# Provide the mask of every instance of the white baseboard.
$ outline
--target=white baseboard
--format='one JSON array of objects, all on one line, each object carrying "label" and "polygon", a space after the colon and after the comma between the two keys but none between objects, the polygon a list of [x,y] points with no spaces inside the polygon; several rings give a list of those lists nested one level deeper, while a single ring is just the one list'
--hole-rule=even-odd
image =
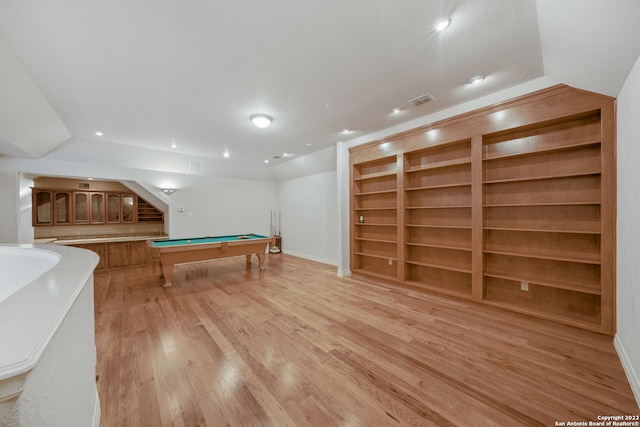
[{"label": "white baseboard", "polygon": [[97,389],[96,388],[94,407],[93,421],[92,426],[95,427],[99,427],[100,425],[101,411],[99,396]]},{"label": "white baseboard", "polygon": [[632,391],[637,403],[640,408],[640,381],[638,376],[625,350],[622,342],[617,334],[616,335],[613,342],[619,358],[623,367],[624,371],[631,386]]},{"label": "white baseboard", "polygon": [[342,270],[338,270],[337,273],[338,277],[347,277],[352,275],[352,273],[350,269],[346,269]]},{"label": "white baseboard", "polygon": [[334,260],[327,259],[314,256],[289,250],[283,250],[282,253],[287,254],[301,258],[321,263],[330,265],[337,266],[337,262]]}]

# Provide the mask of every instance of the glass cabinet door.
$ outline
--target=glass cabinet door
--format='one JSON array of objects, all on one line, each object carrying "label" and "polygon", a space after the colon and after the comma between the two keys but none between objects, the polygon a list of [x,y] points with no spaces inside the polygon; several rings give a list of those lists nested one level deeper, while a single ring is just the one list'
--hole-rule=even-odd
[{"label": "glass cabinet door", "polygon": [[88,194],[84,193],[76,192],[74,195],[74,223],[79,224],[87,224],[89,220],[89,208],[88,210],[89,203]]},{"label": "glass cabinet door", "polygon": [[52,191],[36,191],[35,194],[33,203],[34,209],[34,217],[33,219],[34,225],[49,225],[53,223]]},{"label": "glass cabinet door", "polygon": [[131,194],[122,194],[122,223],[133,223],[134,221],[135,208],[134,203],[134,196]]},{"label": "glass cabinet door", "polygon": [[54,224],[70,224],[71,220],[71,201],[70,192],[60,192],[56,191],[54,194],[55,201],[54,210]]},{"label": "glass cabinet door", "polygon": [[90,206],[91,210],[90,223],[93,224],[99,224],[105,222],[105,212],[104,197],[104,193],[91,193],[90,200]]},{"label": "glass cabinet door", "polygon": [[121,198],[119,194],[107,194],[107,222],[112,223],[119,223],[121,215]]}]

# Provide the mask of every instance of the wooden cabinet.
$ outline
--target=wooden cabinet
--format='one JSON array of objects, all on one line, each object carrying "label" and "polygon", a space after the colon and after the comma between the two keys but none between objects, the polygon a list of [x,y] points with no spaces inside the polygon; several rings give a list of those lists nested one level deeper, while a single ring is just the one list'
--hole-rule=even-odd
[{"label": "wooden cabinet", "polygon": [[134,223],[135,221],[136,204],[134,194],[106,193],[106,215],[107,223],[113,224],[114,223]]},{"label": "wooden cabinet", "polygon": [[107,244],[108,252],[108,267],[110,268],[128,266],[133,265],[144,264],[148,262],[148,252],[146,248],[146,241],[132,241],[130,242],[115,242]]},{"label": "wooden cabinet", "polygon": [[34,189],[32,193],[33,219],[33,225],[65,225],[70,224],[72,219],[71,198],[71,192],[67,191],[61,191],[46,189]]},{"label": "wooden cabinet", "polygon": [[137,205],[135,196],[132,194],[121,194],[121,223],[135,223],[135,214],[137,210]]},{"label": "wooden cabinet", "polygon": [[89,220],[90,224],[105,224],[105,197],[104,193],[100,193],[92,192],[90,195],[90,216]]},{"label": "wooden cabinet", "polygon": [[55,202],[53,211],[54,213],[54,224],[58,225],[67,224],[71,224],[71,193],[67,191],[54,191],[54,198]]},{"label": "wooden cabinet", "polygon": [[33,225],[49,225],[53,224],[53,192],[49,190],[34,190],[33,193],[32,209],[33,215]]},{"label": "wooden cabinet", "polygon": [[75,192],[73,196],[74,218],[74,224],[89,224],[89,194],[82,192]]},{"label": "wooden cabinet", "polygon": [[121,195],[116,193],[107,193],[107,213],[106,215],[108,223],[120,223],[122,216],[121,199]]},{"label": "wooden cabinet", "polygon": [[79,191],[33,188],[32,192],[33,204],[33,226],[54,225],[78,225],[89,224],[93,225],[112,224],[156,223],[164,223],[164,217],[163,212],[134,194],[124,193],[89,191]]},{"label": "wooden cabinet", "polygon": [[420,289],[440,292],[608,334],[615,332],[615,105],[612,98],[559,86],[511,101],[351,149],[352,197],[351,269],[354,273],[392,280]]},{"label": "wooden cabinet", "polygon": [[100,261],[97,266],[96,270],[144,264],[149,263],[150,259],[145,240],[138,241],[115,242],[97,243],[75,244],[72,246],[91,250],[97,253],[100,257]]}]

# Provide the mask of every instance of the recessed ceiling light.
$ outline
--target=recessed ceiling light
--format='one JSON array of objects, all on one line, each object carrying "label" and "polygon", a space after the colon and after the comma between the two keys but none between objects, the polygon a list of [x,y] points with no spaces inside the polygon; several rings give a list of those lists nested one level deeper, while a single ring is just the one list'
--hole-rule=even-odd
[{"label": "recessed ceiling light", "polygon": [[396,107],[397,108],[393,108],[392,113],[395,114],[399,114],[402,110],[400,108]]},{"label": "recessed ceiling light", "polygon": [[223,154],[224,157],[227,158],[231,155],[230,154],[228,150],[225,150]]},{"label": "recessed ceiling light", "polygon": [[312,143],[307,143],[306,146],[310,147],[311,145],[312,147]]},{"label": "recessed ceiling light", "polygon": [[287,152],[283,153],[284,158],[285,157],[289,157],[293,155],[290,153],[285,153]]},{"label": "recessed ceiling light", "polygon": [[345,128],[341,130],[341,133],[346,134],[348,134],[352,132],[353,131],[347,128]]},{"label": "recessed ceiling light", "polygon": [[264,128],[268,127],[272,123],[273,119],[271,116],[264,114],[255,114],[250,116],[250,119],[254,126],[258,127],[259,128]]},{"label": "recessed ceiling light", "polygon": [[448,27],[450,23],[450,21],[448,18],[444,18],[437,21],[434,27],[436,31],[440,32],[441,31],[442,31]]},{"label": "recessed ceiling light", "polygon": [[171,148],[175,148],[173,149],[177,148],[177,146],[175,142],[172,142],[171,147]]},{"label": "recessed ceiling light", "polygon": [[269,163],[269,160],[264,160],[264,163],[267,164]]},{"label": "recessed ceiling light", "polygon": [[481,75],[479,75],[472,77],[470,80],[470,84],[475,85],[480,83],[484,81],[485,77]]},{"label": "recessed ceiling light", "polygon": [[99,131],[95,131],[95,135],[100,137],[103,136],[103,132]]}]

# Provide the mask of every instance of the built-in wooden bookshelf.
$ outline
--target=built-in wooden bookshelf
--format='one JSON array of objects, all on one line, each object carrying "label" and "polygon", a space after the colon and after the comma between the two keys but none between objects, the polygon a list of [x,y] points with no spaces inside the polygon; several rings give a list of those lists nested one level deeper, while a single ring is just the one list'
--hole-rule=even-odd
[{"label": "built-in wooden bookshelf", "polygon": [[599,325],[601,321],[601,174],[602,170],[601,157],[600,112],[590,112],[582,116],[564,118],[561,122],[540,123],[534,128],[513,129],[505,132],[485,136],[483,145],[484,243],[484,297],[487,302],[508,307],[513,306],[550,317],[560,317],[570,321]]},{"label": "built-in wooden bookshelf", "polygon": [[397,279],[398,250],[397,245],[398,226],[397,203],[397,162],[396,155],[356,165],[353,169],[353,215],[352,219],[353,229],[353,256],[355,268],[383,278]]},{"label": "built-in wooden bookshelf", "polygon": [[351,268],[354,273],[392,280],[414,288],[440,292],[608,334],[615,334],[615,99],[562,86],[558,86],[517,99],[350,149],[352,181],[352,211]]},{"label": "built-in wooden bookshelf", "polygon": [[415,285],[454,294],[471,295],[471,248],[471,140],[463,141],[406,153],[404,157],[405,223],[405,280]]},{"label": "built-in wooden bookshelf", "polygon": [[164,213],[148,202],[142,198],[138,196],[137,199],[137,219],[138,223],[164,223]]}]

